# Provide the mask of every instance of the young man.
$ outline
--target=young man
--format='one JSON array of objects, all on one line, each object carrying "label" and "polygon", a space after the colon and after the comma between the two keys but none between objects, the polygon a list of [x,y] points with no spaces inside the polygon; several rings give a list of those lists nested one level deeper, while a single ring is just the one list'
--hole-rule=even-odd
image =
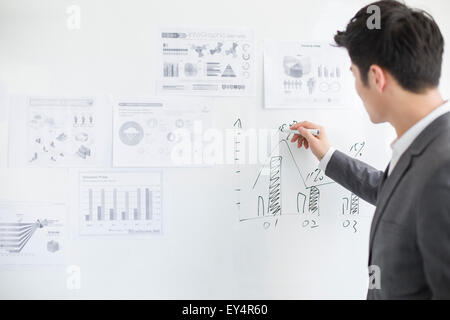
[{"label": "young man", "polygon": [[[369,266],[371,283],[367,295],[367,299],[450,299],[450,103],[445,102],[437,89],[440,77],[444,42],[439,28],[431,16],[422,11],[412,9],[398,2],[386,0],[372,3],[381,9],[381,29],[368,29],[367,22],[373,12],[363,7],[348,24],[345,31],[337,32],[335,39],[337,45],[347,49],[352,61],[351,69],[355,78],[356,89],[373,123],[389,122],[396,130],[397,138],[392,144],[392,158],[384,173],[331,147],[324,128],[309,122],[301,122],[291,128],[300,132],[291,139],[301,147],[309,148],[320,161],[319,167],[323,169],[326,175],[376,207],[370,233]],[[320,135],[315,137],[304,128],[320,128]]]}]

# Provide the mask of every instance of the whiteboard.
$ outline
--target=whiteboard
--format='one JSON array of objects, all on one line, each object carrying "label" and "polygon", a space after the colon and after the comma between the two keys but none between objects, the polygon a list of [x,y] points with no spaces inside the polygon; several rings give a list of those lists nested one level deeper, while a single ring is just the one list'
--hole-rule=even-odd
[{"label": "whiteboard", "polygon": [[[361,200],[359,204],[358,233],[344,226],[343,211],[344,198],[351,200],[351,193],[334,184],[320,186],[320,219],[318,228],[303,227],[304,217],[299,214],[281,216],[277,223],[270,217],[241,221],[255,214],[260,194],[241,195],[242,207],[237,209],[237,189],[251,188],[259,171],[264,166],[264,162],[247,167],[246,178],[236,179],[236,164],[232,162],[199,168],[165,168],[162,177],[163,211],[163,233],[156,235],[110,236],[79,236],[79,212],[70,207],[67,216],[68,233],[66,262],[63,266],[9,268],[0,270],[0,298],[61,298],[256,299],[365,299],[367,283],[368,232],[374,208]],[[349,92],[350,103],[346,108],[321,110],[316,109],[264,110],[263,79],[263,43],[265,39],[331,42],[335,30],[343,28],[356,11],[369,1],[346,0],[344,5],[334,0],[244,2],[236,0],[214,2],[203,0],[181,1],[74,1],[81,11],[81,29],[68,29],[67,24],[67,3],[51,1],[4,1],[0,3],[0,43],[9,50],[0,51],[0,80],[8,95],[123,97],[155,95],[156,30],[162,25],[208,26],[212,27],[245,26],[255,30],[256,97],[231,97],[213,98],[212,125],[219,130],[234,132],[237,119],[241,121],[242,129],[273,129],[285,123],[307,119],[325,125],[333,146],[355,157],[353,145],[365,142],[360,158],[381,170],[385,168],[390,156],[389,144],[394,137],[387,125],[372,126],[355,92]],[[36,201],[73,203],[72,179],[68,168],[8,168],[6,152],[0,152],[0,201]],[[450,4],[445,0],[429,2],[419,0],[406,3],[429,10],[435,17],[447,41],[450,33],[446,12],[450,12]],[[304,179],[315,170],[317,163],[310,153],[292,148],[294,156],[285,167],[295,173],[296,162]],[[296,180],[288,180],[282,190],[287,190],[288,213],[299,213],[297,197],[300,191],[305,195],[308,215],[311,185],[297,191]],[[8,122],[2,121],[0,128],[1,151],[8,150]],[[441,85],[445,96],[450,85],[450,67],[445,59]],[[79,275],[79,287],[69,285],[75,273]],[[267,185],[267,175],[260,180],[263,190]]]}]

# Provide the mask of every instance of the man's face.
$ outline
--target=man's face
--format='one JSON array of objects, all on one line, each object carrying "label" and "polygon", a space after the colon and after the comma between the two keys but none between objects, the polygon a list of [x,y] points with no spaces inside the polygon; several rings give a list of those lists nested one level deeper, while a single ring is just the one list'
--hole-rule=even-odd
[{"label": "man's face", "polygon": [[355,87],[357,92],[361,99],[368,114],[370,118],[373,123],[381,123],[386,121],[386,120],[383,108],[385,105],[383,102],[383,98],[377,90],[375,85],[369,75],[368,85],[365,85],[362,81],[360,71],[358,67],[354,64],[351,64],[351,70],[355,79]]}]

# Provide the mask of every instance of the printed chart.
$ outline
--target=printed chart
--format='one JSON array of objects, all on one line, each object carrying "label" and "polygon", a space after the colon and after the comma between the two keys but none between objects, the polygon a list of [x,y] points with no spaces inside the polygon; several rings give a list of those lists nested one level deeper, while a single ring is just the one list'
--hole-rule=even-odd
[{"label": "printed chart", "polygon": [[123,100],[117,101],[114,106],[113,162],[115,167],[161,167],[184,166],[201,166],[203,162],[203,132],[211,126],[211,116],[210,99],[200,98],[187,99],[173,98],[157,98]]},{"label": "printed chart", "polygon": [[80,225],[80,234],[91,235],[125,234],[142,233],[162,233],[162,227],[162,176],[160,171],[150,172],[91,172],[79,173],[79,203]]},{"label": "printed chart", "polygon": [[254,53],[254,41],[252,31],[244,28],[238,29],[204,29],[182,28],[164,28],[158,33],[159,45],[159,55],[157,87],[159,93],[163,93],[217,96],[245,96],[254,95],[255,80]]},{"label": "printed chart", "polygon": [[26,167],[63,167],[86,166],[101,166],[106,164],[110,140],[108,134],[109,122],[103,108],[97,108],[97,102],[92,98],[26,98],[21,101],[17,108],[13,108],[12,119],[16,125],[10,127],[10,162],[15,165]]},{"label": "printed chart", "polygon": [[325,107],[344,106],[349,84],[348,80],[350,64],[343,50],[324,43],[281,42],[275,41],[266,41],[265,45],[264,58],[265,100],[267,108]]},{"label": "printed chart", "polygon": [[66,220],[67,209],[65,205],[61,204],[48,203],[0,202],[0,265],[58,265],[64,263],[66,228],[65,222]]}]

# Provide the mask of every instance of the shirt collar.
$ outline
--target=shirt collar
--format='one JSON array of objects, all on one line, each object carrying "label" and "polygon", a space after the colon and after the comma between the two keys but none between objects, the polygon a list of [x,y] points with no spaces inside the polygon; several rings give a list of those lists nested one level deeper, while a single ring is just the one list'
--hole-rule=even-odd
[{"label": "shirt collar", "polygon": [[391,147],[394,152],[399,153],[403,153],[411,144],[414,140],[430,123],[441,115],[445,113],[450,111],[450,104],[447,100],[440,106],[435,109],[426,116],[419,121],[406,131],[401,137],[396,139],[391,143]]}]

